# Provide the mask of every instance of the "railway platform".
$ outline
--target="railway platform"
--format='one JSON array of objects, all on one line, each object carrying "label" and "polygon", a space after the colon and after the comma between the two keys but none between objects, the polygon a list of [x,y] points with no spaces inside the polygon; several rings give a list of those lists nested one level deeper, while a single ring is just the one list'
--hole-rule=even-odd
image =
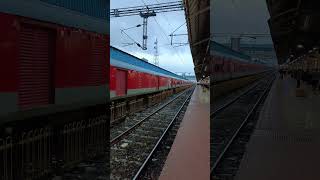
[{"label": "railway platform", "polygon": [[320,160],[320,123],[319,119],[320,115],[320,95],[316,95],[312,91],[311,85],[307,85],[302,82],[302,87],[305,91],[305,97],[296,97],[296,81],[289,76],[285,76],[282,80],[278,76],[274,83],[262,109],[254,132],[250,140],[247,145],[247,150],[243,157],[235,179],[240,180],[267,180],[288,179],[292,180],[311,179],[319,179],[320,177],[317,164]]},{"label": "railway platform", "polygon": [[160,180],[175,179],[193,180],[194,179],[209,179],[210,175],[210,163],[209,159],[210,155],[210,128],[209,124],[210,120],[209,118],[210,110],[209,102],[210,104],[210,93],[209,89],[201,85],[197,85],[194,92],[192,96],[188,107],[185,113],[184,117],[166,161],[160,176]]}]

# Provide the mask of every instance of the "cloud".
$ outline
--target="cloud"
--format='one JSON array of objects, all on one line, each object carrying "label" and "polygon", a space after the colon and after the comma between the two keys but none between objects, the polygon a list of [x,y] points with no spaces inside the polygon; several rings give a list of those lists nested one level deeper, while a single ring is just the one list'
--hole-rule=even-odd
[{"label": "cloud", "polygon": [[[190,51],[186,51],[178,54],[174,54],[174,56],[171,52],[167,52],[161,53],[161,58],[159,62],[159,66],[172,72],[176,72],[174,73],[181,72],[190,72],[190,67],[194,68],[193,67],[193,63],[191,58],[190,60],[190,54],[189,56]],[[130,54],[132,54],[140,58],[144,58],[149,60],[149,62],[153,63],[154,56],[147,53],[141,52],[137,51],[139,52],[130,52]],[[193,68],[192,71],[193,73]]]}]

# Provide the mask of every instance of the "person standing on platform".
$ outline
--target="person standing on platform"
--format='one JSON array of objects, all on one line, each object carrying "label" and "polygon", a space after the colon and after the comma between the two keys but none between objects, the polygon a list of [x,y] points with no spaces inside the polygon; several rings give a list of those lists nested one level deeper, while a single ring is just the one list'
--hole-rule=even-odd
[{"label": "person standing on platform", "polygon": [[312,90],[314,94],[319,94],[319,92],[318,92],[320,89],[319,82],[320,76],[317,74],[312,74],[311,77]]},{"label": "person standing on platform", "polygon": [[303,72],[300,68],[299,70],[297,70],[296,76],[297,84],[297,88],[300,88],[301,84],[302,74],[303,76]]},{"label": "person standing on platform", "polygon": [[283,79],[283,69],[281,67],[279,70],[280,78]]}]

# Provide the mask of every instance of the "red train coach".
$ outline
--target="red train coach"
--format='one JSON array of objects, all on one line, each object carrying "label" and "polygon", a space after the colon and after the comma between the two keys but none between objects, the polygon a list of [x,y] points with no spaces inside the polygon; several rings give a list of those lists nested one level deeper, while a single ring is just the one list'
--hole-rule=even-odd
[{"label": "red train coach", "polygon": [[110,93],[111,99],[120,98],[124,98],[129,96],[133,96],[146,94],[174,88],[187,85],[191,83],[180,76],[161,68],[140,59],[111,46],[110,59]]},{"label": "red train coach", "polygon": [[227,47],[213,41],[212,40],[210,48],[213,60],[212,67],[213,78],[214,82],[225,81],[234,79],[260,73],[270,69],[270,68],[263,64],[256,62],[252,62],[251,57],[246,55],[239,52],[237,52]]},{"label": "red train coach", "polygon": [[67,1],[41,0],[33,1],[11,0],[4,0],[0,2],[0,52],[1,56],[0,75],[0,116],[7,120],[16,119],[10,117],[16,117],[22,112],[25,114],[20,118],[24,118],[70,110],[74,110],[90,106],[101,104],[106,104],[107,94],[107,86],[108,82],[106,66],[108,66],[107,61],[109,34],[107,18],[107,10],[108,6],[107,2],[97,0],[87,3],[83,0],[71,2]]}]

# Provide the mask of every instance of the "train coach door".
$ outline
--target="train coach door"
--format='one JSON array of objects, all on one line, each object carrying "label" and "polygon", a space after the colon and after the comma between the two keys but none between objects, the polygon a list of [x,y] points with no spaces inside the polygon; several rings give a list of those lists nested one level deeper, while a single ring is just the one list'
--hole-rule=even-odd
[{"label": "train coach door", "polygon": [[54,80],[53,73],[55,49],[55,33],[49,29],[38,27],[34,25],[22,24],[20,33],[19,54],[19,73],[18,102],[20,109],[24,110],[54,103]]},{"label": "train coach door", "polygon": [[116,72],[116,95],[118,96],[122,96],[126,95],[127,91],[127,72],[123,70],[119,70],[119,68]]},{"label": "train coach door", "polygon": [[157,90],[161,89],[160,88],[160,78],[161,77],[157,76]]}]

